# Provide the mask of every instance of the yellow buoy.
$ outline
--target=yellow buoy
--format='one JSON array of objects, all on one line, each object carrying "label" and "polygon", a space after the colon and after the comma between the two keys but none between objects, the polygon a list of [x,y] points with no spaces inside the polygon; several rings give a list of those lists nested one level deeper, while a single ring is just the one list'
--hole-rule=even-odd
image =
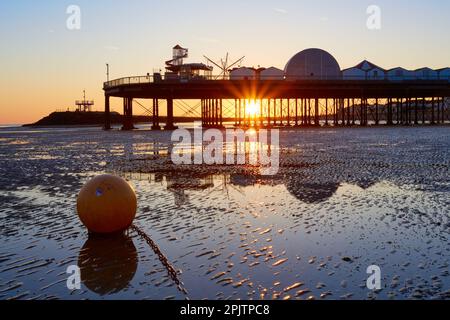
[{"label": "yellow buoy", "polygon": [[136,215],[137,205],[136,195],[133,188],[123,179],[119,177],[110,175],[100,175],[89,181],[81,190],[77,199],[77,209],[78,215],[83,224],[93,233],[113,233],[122,231],[128,228],[132,223]]}]

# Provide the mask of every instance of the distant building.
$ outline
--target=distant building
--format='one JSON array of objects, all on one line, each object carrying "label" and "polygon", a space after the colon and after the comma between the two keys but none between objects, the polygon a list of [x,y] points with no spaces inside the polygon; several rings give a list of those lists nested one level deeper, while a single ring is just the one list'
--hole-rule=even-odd
[{"label": "distant building", "polygon": [[366,71],[363,70],[357,67],[353,67],[349,68],[342,70],[343,79],[346,80],[364,80],[367,78]]},{"label": "distant building", "polygon": [[450,68],[444,68],[436,70],[438,72],[439,76],[439,80],[446,80],[450,82]]},{"label": "distant building", "polygon": [[387,71],[387,80],[392,81],[400,81],[411,80],[415,80],[415,75],[414,71],[410,71],[400,67],[396,67]]},{"label": "distant building", "polygon": [[326,51],[319,49],[308,49],[298,53],[289,60],[285,68],[285,75],[287,80],[338,80],[342,79],[342,75],[340,67],[338,63],[334,57]]},{"label": "distant building", "polygon": [[439,75],[438,72],[429,68],[421,68],[414,71],[415,79],[416,80],[437,80],[439,79]]},{"label": "distant building", "polygon": [[230,70],[230,80],[256,80],[257,76],[257,72],[256,69],[247,67],[239,67],[241,68],[237,68]]},{"label": "distant building", "polygon": [[386,80],[386,70],[364,59],[361,63],[354,67],[342,70],[343,78],[345,80]]},{"label": "distant building", "polygon": [[284,78],[284,71],[280,69],[273,67],[269,67],[271,68],[263,69],[264,70],[260,71],[259,76],[261,80],[283,80]]}]

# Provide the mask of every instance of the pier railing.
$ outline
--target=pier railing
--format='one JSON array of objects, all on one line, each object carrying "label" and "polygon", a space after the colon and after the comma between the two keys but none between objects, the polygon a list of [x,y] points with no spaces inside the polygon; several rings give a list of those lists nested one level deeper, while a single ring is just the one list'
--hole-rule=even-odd
[{"label": "pier railing", "polygon": [[177,76],[172,76],[166,77],[162,75],[160,76],[150,75],[145,76],[134,76],[121,78],[109,81],[104,83],[104,88],[118,87],[119,86],[141,84],[145,84],[165,82],[165,83],[170,82],[178,82],[182,83],[185,82],[204,81],[225,80],[229,80],[229,77],[221,75],[222,76],[200,76],[196,77],[184,78]]},{"label": "pier railing", "polygon": [[227,80],[254,80],[267,81],[271,80],[294,81],[305,81],[309,80],[316,81],[324,80],[325,81],[329,80],[360,81],[375,81],[395,83],[419,81],[446,82],[450,82],[450,76],[426,79],[422,77],[410,76],[399,79],[395,78],[373,78],[351,77],[346,77],[339,79],[334,78],[332,79],[301,78],[289,79],[269,76],[264,77],[224,76],[223,75],[217,76],[196,76],[188,78],[184,78],[179,76],[148,75],[147,75],[145,76],[134,76],[121,78],[109,81],[104,83],[104,89],[105,89],[123,86],[144,84],[159,83],[182,83]]}]

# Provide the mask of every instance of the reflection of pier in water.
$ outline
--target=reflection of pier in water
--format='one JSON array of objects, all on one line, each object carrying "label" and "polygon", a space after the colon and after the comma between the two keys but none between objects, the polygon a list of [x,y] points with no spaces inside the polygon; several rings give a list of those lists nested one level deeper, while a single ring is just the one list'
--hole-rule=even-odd
[{"label": "reflection of pier in water", "polygon": [[132,179],[142,180],[147,179],[152,182],[165,184],[167,190],[173,193],[176,206],[180,207],[189,203],[189,191],[205,191],[212,192],[216,191],[227,192],[232,188],[241,193],[243,188],[253,186],[262,185],[275,186],[284,185],[289,193],[298,200],[306,204],[318,204],[326,201],[332,197],[343,183],[350,183],[356,185],[362,189],[366,189],[376,184],[379,181],[336,181],[314,182],[307,181],[300,175],[279,174],[274,176],[261,176],[250,174],[236,174],[232,173],[228,174],[224,173],[220,174],[216,173],[197,175],[191,172],[176,172],[172,173],[132,174]]},{"label": "reflection of pier in water", "polygon": [[155,182],[161,182],[166,181],[167,189],[174,194],[176,206],[181,206],[185,204],[189,203],[189,197],[186,191],[200,191],[209,189],[214,188],[214,175],[199,176],[195,177],[190,174],[166,174],[156,173],[155,176]]},{"label": "reflection of pier in water", "polygon": [[[172,147],[159,143],[150,143],[151,149],[136,148],[131,144],[126,147],[128,160],[136,161],[140,164],[150,163],[151,171],[137,170],[142,173],[133,174],[132,178],[137,180],[148,179],[152,182],[166,185],[167,190],[174,194],[175,205],[179,207],[189,203],[189,191],[210,191],[221,190],[228,193],[228,188],[235,188],[259,185],[266,185],[273,186],[284,185],[289,193],[301,202],[308,204],[317,204],[326,201],[334,195],[343,183],[353,184],[364,190],[383,180],[379,177],[372,176],[363,178],[353,171],[352,177],[325,179],[319,177],[330,177],[329,167],[309,166],[309,172],[307,176],[301,172],[296,171],[292,172],[289,167],[280,166],[279,173],[272,176],[264,176],[256,174],[250,167],[240,166],[241,170],[237,174],[234,167],[225,166],[211,167],[205,165],[197,166],[193,165],[175,168],[169,165]],[[249,153],[247,142],[244,149],[247,158]],[[137,171],[124,170],[124,173]],[[228,148],[235,149],[230,144]],[[158,161],[157,165],[152,161]],[[215,184],[218,180],[220,185]],[[311,180],[311,176],[316,178]]]}]

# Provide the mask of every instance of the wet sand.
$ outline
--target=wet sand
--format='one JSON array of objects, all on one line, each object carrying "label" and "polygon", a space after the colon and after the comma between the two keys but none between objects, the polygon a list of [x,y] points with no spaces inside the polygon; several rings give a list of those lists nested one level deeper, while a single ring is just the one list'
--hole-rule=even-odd
[{"label": "wet sand", "polygon": [[[0,237],[0,299],[222,299],[450,299],[449,259],[450,255],[450,127],[399,128],[344,128],[284,130],[280,133],[281,151],[281,167],[277,176],[259,177],[252,168],[220,167],[191,167],[173,168],[167,161],[170,132],[105,132],[95,128],[71,129],[0,129]],[[175,268],[188,293],[179,291],[159,259],[144,240],[132,231],[123,237],[107,239],[89,236],[77,218],[75,204],[77,192],[90,177],[106,172],[123,175],[135,186],[139,203],[138,216],[135,223],[155,241]],[[382,290],[374,292],[366,288],[366,268],[374,263],[382,269]],[[68,265],[81,266],[82,290],[69,291],[66,287]]]}]

